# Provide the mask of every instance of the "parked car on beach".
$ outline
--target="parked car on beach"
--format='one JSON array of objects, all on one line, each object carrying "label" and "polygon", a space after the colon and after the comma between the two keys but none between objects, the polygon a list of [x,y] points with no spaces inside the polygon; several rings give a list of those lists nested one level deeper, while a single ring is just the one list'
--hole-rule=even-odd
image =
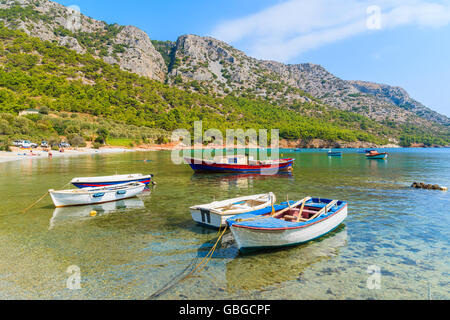
[{"label": "parked car on beach", "polygon": [[59,146],[61,148],[70,148],[71,146],[69,143],[65,142],[61,142]]},{"label": "parked car on beach", "polygon": [[24,140],[18,145],[22,148],[32,148],[32,144],[31,142],[27,140]]},{"label": "parked car on beach", "polygon": [[46,141],[42,141],[41,143],[41,147],[44,148],[48,148],[49,146],[48,142]]}]

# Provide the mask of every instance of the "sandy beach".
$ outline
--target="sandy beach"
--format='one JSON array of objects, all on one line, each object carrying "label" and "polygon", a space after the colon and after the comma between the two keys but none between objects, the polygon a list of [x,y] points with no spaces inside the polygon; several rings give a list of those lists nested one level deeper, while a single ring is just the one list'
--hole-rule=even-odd
[{"label": "sandy beach", "polygon": [[[13,152],[0,152],[0,163],[14,161],[49,158],[49,152],[38,149],[29,150],[16,148],[12,148]],[[137,149],[117,148],[103,148],[99,149],[85,148],[79,148],[77,149],[68,149],[63,152],[55,151],[51,151],[52,157],[54,158],[96,154],[107,154],[114,153],[133,152],[138,151]]]}]

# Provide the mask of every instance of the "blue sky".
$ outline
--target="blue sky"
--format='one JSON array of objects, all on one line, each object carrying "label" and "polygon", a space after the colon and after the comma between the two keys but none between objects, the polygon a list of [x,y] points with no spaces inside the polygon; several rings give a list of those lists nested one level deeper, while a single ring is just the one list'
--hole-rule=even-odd
[{"label": "blue sky", "polygon": [[347,80],[363,80],[389,84],[403,87],[416,99],[432,109],[450,117],[450,0],[284,0],[229,0],[225,1],[201,0],[126,0],[57,0],[64,5],[78,5],[82,13],[98,20],[126,25],[134,25],[146,31],[153,40],[176,40],[179,35],[192,34],[216,37],[257,58],[275,60],[287,63],[301,63],[308,62],[320,64],[337,76]]}]

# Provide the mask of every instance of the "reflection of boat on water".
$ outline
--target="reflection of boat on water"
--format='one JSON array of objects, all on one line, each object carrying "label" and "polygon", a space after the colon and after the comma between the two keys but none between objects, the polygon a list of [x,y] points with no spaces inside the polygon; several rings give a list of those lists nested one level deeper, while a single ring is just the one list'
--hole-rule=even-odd
[{"label": "reflection of boat on water", "polygon": [[343,152],[339,151],[337,151],[329,150],[327,153],[329,157],[341,157],[343,156]]},{"label": "reflection of boat on water", "polygon": [[74,207],[70,207],[56,208],[50,221],[50,229],[51,229],[57,226],[73,223],[91,218],[91,212],[94,211],[99,215],[104,215],[123,210],[138,209],[144,209],[145,207],[144,203],[141,199],[137,198],[133,198],[129,199],[126,199],[114,202],[92,205]]},{"label": "reflection of boat on water", "polygon": [[248,173],[249,174],[231,173],[226,173],[218,175],[216,174],[198,173],[194,173],[191,178],[192,181],[197,181],[208,180],[215,181],[219,183],[222,189],[227,189],[231,187],[237,187],[245,189],[250,187],[255,180],[274,179],[282,179],[286,178],[289,179],[293,179],[293,175],[292,172],[279,172],[278,174],[272,175],[264,175]]},{"label": "reflection of boat on water", "polygon": [[285,172],[279,172],[278,174],[270,175],[264,175],[253,173],[225,173],[220,175],[204,173],[194,173],[192,176],[192,180],[211,179],[223,181],[233,181],[243,179],[258,179],[258,180],[270,178],[291,178],[294,176],[290,170]]},{"label": "reflection of boat on water", "polygon": [[233,293],[240,290],[260,290],[268,286],[281,283],[299,278],[306,268],[322,260],[334,258],[339,254],[339,249],[347,245],[347,231],[343,225],[334,231],[321,239],[299,246],[281,250],[268,252],[265,254],[238,256],[226,264],[226,274],[227,288],[229,293]]}]

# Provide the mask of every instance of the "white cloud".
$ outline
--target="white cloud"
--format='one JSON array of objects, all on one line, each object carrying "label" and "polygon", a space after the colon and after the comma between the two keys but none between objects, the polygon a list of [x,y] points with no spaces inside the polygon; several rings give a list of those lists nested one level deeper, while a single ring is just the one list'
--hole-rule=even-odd
[{"label": "white cloud", "polygon": [[421,27],[441,27],[450,23],[450,0],[433,1],[417,0],[312,0],[290,0],[270,7],[251,15],[219,24],[213,31],[212,36],[230,43],[243,42],[248,48],[249,54],[259,58],[286,61],[307,51],[341,40],[372,31],[367,28],[368,8],[374,5],[381,7],[381,29],[386,29],[409,25],[413,25]]}]

